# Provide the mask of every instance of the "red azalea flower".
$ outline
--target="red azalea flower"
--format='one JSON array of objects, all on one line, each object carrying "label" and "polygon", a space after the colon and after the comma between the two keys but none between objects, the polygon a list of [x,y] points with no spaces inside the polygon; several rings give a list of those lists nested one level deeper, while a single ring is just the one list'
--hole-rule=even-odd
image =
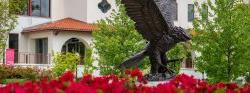
[{"label": "red azalea flower", "polygon": [[238,86],[236,83],[228,83],[227,85],[226,83],[227,89],[233,90],[239,87]]},{"label": "red azalea flower", "polygon": [[64,73],[59,79],[61,81],[71,81],[71,83],[74,79],[74,74],[70,71],[68,71]]},{"label": "red azalea flower", "polygon": [[[61,76],[58,80],[49,80],[45,79],[38,81],[34,82],[28,81],[22,84],[16,83],[8,84],[4,87],[0,87],[0,93],[60,93],[58,92],[67,93],[207,93],[220,92],[219,90],[223,90],[221,92],[232,93],[250,93],[250,86],[249,84],[239,88],[236,83],[228,83],[226,84],[221,82],[216,84],[210,85],[207,82],[195,79],[194,78],[194,77],[183,74],[177,76],[168,82],[163,84],[158,85],[154,87],[145,86],[145,85],[141,83],[137,84],[134,82],[130,82],[128,78],[120,78],[116,75],[111,75],[100,77],[95,77],[95,78],[90,75],[86,75],[82,78],[80,82],[74,81],[74,75],[70,72],[66,72],[65,74]],[[141,72],[138,68],[134,70],[127,71],[131,77],[138,79],[138,81],[143,82],[145,82],[142,74]],[[126,85],[128,84],[133,84],[131,85]],[[67,84],[67,86],[64,85]]]}]

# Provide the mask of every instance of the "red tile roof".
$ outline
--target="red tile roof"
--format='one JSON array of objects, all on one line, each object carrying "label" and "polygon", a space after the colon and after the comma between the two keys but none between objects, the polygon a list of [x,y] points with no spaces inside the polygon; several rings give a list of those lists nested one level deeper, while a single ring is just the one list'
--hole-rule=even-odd
[{"label": "red tile roof", "polygon": [[53,22],[49,22],[47,23],[36,25],[37,26],[29,27],[24,29],[23,32],[32,32],[37,31],[52,30],[57,30],[61,31],[59,30],[66,31],[92,31],[98,28],[95,25],[91,24],[89,24],[85,22],[70,18],[66,18],[64,19],[58,20]]}]

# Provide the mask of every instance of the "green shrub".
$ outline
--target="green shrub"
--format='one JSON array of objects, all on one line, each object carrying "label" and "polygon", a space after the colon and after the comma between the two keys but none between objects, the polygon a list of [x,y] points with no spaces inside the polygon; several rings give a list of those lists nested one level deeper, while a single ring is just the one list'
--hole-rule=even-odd
[{"label": "green shrub", "polygon": [[1,65],[0,68],[0,81],[2,81],[2,80],[7,78],[9,74],[8,72],[9,72],[6,66]]},{"label": "green shrub", "polygon": [[90,48],[86,50],[86,55],[84,61],[84,74],[92,74],[95,69],[97,69],[97,68],[93,66],[93,61],[92,52],[93,52],[91,48]]},{"label": "green shrub", "polygon": [[4,65],[0,65],[0,85],[1,83],[3,84],[11,82],[20,82],[28,80],[33,80],[31,81],[39,80],[45,78],[50,79],[54,79],[55,76],[51,70],[43,70],[35,68],[27,67],[17,67]]},{"label": "green shrub", "polygon": [[39,73],[38,70],[37,70],[33,68],[25,67],[26,68],[22,67],[17,67],[2,65],[0,65],[0,81],[2,81],[6,79],[24,79],[31,80],[35,80],[39,77]]},{"label": "green shrub", "polygon": [[56,77],[56,76],[51,69],[47,70],[40,70],[38,75],[38,79],[42,79],[45,78],[51,80],[51,79],[55,79]]},{"label": "green shrub", "polygon": [[10,78],[19,78],[19,77],[24,79],[28,78],[26,79],[32,80],[36,80],[38,76],[38,71],[36,69],[28,67],[22,68],[24,67],[15,67],[11,72],[14,74],[9,77]]},{"label": "green shrub", "polygon": [[23,82],[27,81],[27,79],[4,79],[4,81],[3,79],[1,83],[3,84],[14,83],[18,82],[16,83],[25,83]]},{"label": "green shrub", "polygon": [[66,70],[75,71],[77,67],[77,65],[80,61],[80,57],[77,55],[73,53],[57,53],[54,57],[53,62],[54,60],[54,64],[52,70],[56,76],[59,76],[63,74]]}]

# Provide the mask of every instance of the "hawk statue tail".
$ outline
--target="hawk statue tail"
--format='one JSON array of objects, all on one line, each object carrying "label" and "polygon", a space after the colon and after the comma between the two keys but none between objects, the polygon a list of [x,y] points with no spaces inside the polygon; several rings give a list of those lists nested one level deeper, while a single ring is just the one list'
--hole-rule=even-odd
[{"label": "hawk statue tail", "polygon": [[141,61],[142,60],[147,56],[147,52],[146,54],[147,50],[145,49],[143,49],[143,50],[132,57],[123,62],[119,67],[122,71],[123,70],[130,67],[134,66],[138,66]]}]

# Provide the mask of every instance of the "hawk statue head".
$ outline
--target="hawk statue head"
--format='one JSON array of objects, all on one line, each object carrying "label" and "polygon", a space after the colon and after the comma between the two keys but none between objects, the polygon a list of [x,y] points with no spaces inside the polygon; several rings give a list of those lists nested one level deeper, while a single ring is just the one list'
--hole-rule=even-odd
[{"label": "hawk statue head", "polygon": [[172,31],[171,32],[170,38],[171,36],[174,40],[175,39],[176,42],[185,42],[191,39],[187,32],[181,27],[174,27]]}]

